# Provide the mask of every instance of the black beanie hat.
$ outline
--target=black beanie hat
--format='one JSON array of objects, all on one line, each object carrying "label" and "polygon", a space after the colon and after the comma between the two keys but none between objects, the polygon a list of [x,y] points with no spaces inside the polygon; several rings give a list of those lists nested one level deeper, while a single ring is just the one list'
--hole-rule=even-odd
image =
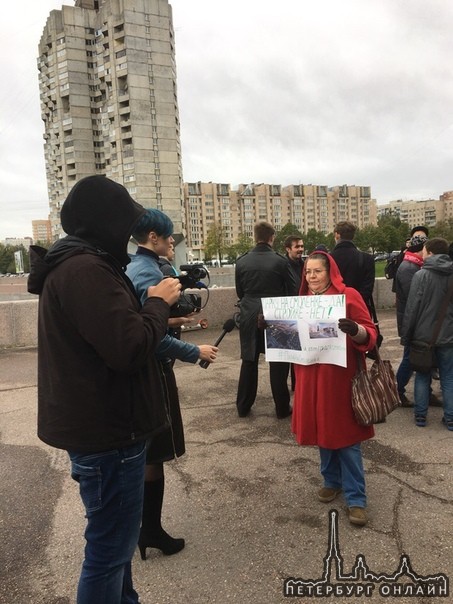
[{"label": "black beanie hat", "polygon": [[412,238],[415,232],[420,231],[424,232],[428,238],[429,236],[429,231],[428,227],[427,227],[423,225],[419,226],[416,226],[411,229],[410,233],[410,237]]}]

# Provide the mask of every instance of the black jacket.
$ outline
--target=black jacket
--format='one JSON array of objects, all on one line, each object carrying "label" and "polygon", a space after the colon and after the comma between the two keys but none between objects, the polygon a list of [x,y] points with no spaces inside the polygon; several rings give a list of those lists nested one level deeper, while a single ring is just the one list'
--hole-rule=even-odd
[{"label": "black jacket", "polygon": [[[106,184],[98,181],[101,177],[90,177],[76,184],[62,209],[63,226],[70,236],[60,240],[47,252],[42,248],[32,246],[29,291],[39,294],[38,339],[38,437],[54,447],[85,452],[98,452],[126,446],[148,438],[167,424],[162,395],[160,374],[154,353],[166,330],[170,307],[160,298],[149,298],[142,307],[121,265],[127,259],[126,246],[132,228],[145,211],[134,202],[124,188],[105,178]],[[93,222],[101,219],[105,229]],[[113,188],[112,195],[103,188]],[[81,230],[87,239],[78,236]],[[103,238],[103,250],[98,246]]]},{"label": "black jacket", "polygon": [[373,293],[375,278],[375,267],[373,257],[369,254],[359,251],[353,242],[348,240],[340,240],[335,246],[331,254],[338,266],[343,280],[346,285],[355,289],[361,294],[367,306],[370,308],[370,299]]},{"label": "black jacket", "polygon": [[403,320],[412,280],[415,275],[421,268],[421,266],[413,262],[407,260],[403,260],[398,268],[393,284],[396,295],[396,311],[398,335],[401,336],[402,332]]},{"label": "black jacket", "polygon": [[258,336],[257,321],[258,314],[262,311],[261,298],[294,295],[295,283],[286,257],[276,253],[267,243],[258,243],[255,248],[238,258],[235,271],[236,292],[240,300],[240,327],[241,359],[254,361]]},{"label": "black jacket", "polygon": [[302,273],[304,265],[304,260],[294,260],[290,258],[286,255],[294,283],[294,290],[291,295],[298,295],[300,289],[302,278]]}]

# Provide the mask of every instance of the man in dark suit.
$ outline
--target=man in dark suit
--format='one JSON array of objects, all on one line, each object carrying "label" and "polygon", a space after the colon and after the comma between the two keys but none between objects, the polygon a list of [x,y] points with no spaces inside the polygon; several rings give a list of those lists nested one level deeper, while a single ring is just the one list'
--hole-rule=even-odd
[{"label": "man in dark suit", "polygon": [[284,240],[284,245],[292,274],[295,282],[294,295],[298,295],[301,283],[303,266],[305,262],[301,259],[304,252],[304,243],[302,239],[299,235],[290,235]]},{"label": "man in dark suit", "polygon": [[[236,292],[240,300],[240,337],[242,362],[237,393],[237,409],[240,417],[246,417],[255,401],[258,383],[258,363],[260,353],[264,352],[264,331],[258,328],[258,315],[263,312],[260,298],[293,295],[295,285],[287,258],[275,252],[272,248],[275,236],[275,229],[268,222],[258,222],[254,229],[256,246],[250,251],[238,258],[235,273]],[[287,382],[289,363],[269,362],[271,389],[278,418],[285,418],[291,414],[290,397]]]},{"label": "man in dark suit", "polygon": [[352,223],[347,221],[342,221],[337,223],[334,232],[336,244],[331,254],[338,266],[344,282],[348,286],[358,290],[369,310],[371,316],[372,296],[375,279],[375,268],[373,256],[357,249],[353,241],[356,230],[356,226]]}]

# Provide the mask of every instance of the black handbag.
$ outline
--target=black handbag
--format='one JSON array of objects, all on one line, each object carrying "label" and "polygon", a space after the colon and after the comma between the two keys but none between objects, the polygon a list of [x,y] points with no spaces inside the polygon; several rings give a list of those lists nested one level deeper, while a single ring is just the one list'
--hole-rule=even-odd
[{"label": "black handbag", "polygon": [[447,312],[448,307],[453,295],[453,281],[452,279],[447,295],[444,299],[432,337],[429,343],[421,341],[415,340],[410,341],[409,348],[409,362],[411,369],[417,372],[424,373],[430,373],[432,369],[437,366],[437,362],[435,352],[435,344],[445,317]]},{"label": "black handbag", "polygon": [[429,343],[414,340],[410,342],[409,357],[409,361],[411,368],[415,371],[422,373],[429,373],[436,365],[436,359],[432,341]]}]

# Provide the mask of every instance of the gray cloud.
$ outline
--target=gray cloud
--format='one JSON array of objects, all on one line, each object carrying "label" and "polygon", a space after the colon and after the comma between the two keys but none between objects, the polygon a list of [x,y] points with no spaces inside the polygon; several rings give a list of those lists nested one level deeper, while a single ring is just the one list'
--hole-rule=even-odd
[{"label": "gray cloud", "polygon": [[[451,135],[453,124],[453,47],[451,37],[453,6],[448,0],[320,0],[278,1],[231,0],[225,4],[206,0],[173,0],[184,178],[190,181],[248,182],[345,184],[368,184],[379,203],[398,198],[438,197],[442,192],[453,188]],[[8,6],[7,30],[12,38],[4,41],[13,51],[0,65],[3,80],[9,84],[0,93],[1,210],[2,214],[0,238],[9,235],[30,235],[30,218],[42,218],[48,212],[36,67],[37,44],[50,9],[62,7],[57,0],[28,0]],[[6,211],[12,199],[15,203],[10,224],[6,223]]]}]

